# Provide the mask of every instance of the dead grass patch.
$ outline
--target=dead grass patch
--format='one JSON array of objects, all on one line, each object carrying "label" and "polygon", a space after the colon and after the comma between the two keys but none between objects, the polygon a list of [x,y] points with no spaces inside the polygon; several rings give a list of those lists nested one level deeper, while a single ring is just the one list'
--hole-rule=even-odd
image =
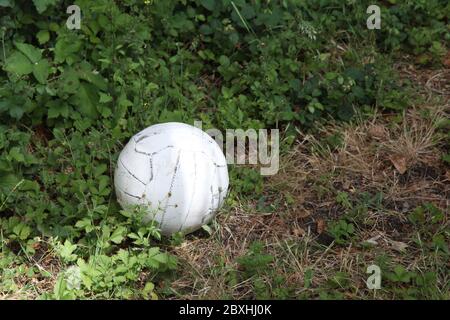
[{"label": "dead grass patch", "polygon": [[[286,286],[293,288],[295,296],[300,297],[306,293],[311,297],[318,297],[323,287],[340,290],[340,281],[347,283],[343,294],[343,298],[359,298],[396,297],[396,293],[381,290],[375,293],[366,288],[365,267],[374,262],[377,256],[385,254],[395,263],[422,270],[432,269],[433,263],[428,256],[424,256],[411,240],[412,229],[406,214],[424,202],[431,202],[448,213],[449,196],[448,171],[441,158],[445,145],[436,131],[438,122],[447,116],[447,106],[440,108],[424,107],[409,110],[400,121],[377,113],[372,119],[360,120],[350,124],[331,124],[318,130],[318,134],[303,134],[296,147],[281,160],[279,173],[266,181],[266,195],[269,200],[282,199],[282,204],[275,213],[267,214],[258,213],[255,206],[251,207],[237,206],[231,211],[218,216],[215,233],[207,239],[192,237],[173,250],[185,267],[180,277],[172,285],[177,298],[203,299],[208,298],[255,298],[254,284],[250,278],[232,284],[229,279],[235,270],[240,270],[235,258],[245,254],[250,243],[257,240],[263,242],[268,253],[273,256],[275,273],[285,276]],[[336,199],[338,193],[345,193],[353,204],[364,193],[382,195],[379,205],[366,204],[365,211],[356,227],[356,241],[344,246],[336,245],[328,233],[329,224],[350,209]],[[339,137],[337,145],[331,145],[323,141],[332,136]],[[307,270],[312,270],[314,274],[311,280],[306,279]],[[440,288],[444,288],[446,279],[440,274]],[[364,244],[368,244],[375,249],[366,250]],[[343,280],[336,276],[341,274],[349,278]],[[266,279],[266,283],[270,287],[273,279]]]}]

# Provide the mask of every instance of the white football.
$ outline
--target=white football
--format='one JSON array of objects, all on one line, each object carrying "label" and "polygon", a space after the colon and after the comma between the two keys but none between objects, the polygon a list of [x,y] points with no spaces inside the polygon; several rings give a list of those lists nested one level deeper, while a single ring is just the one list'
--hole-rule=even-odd
[{"label": "white football", "polygon": [[210,221],[222,204],[226,196],[229,180],[226,159],[218,144],[209,135],[198,128],[182,123],[171,122],[150,126],[132,137],[120,154],[115,172],[115,188],[118,201],[123,208],[127,208],[137,205],[145,206],[147,214],[144,222],[152,220],[157,221],[164,236],[180,231],[186,233],[194,231]]}]

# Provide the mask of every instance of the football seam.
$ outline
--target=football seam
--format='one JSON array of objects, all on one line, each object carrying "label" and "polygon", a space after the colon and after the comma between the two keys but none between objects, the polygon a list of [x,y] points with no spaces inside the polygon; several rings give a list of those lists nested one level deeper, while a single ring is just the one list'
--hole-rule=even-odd
[{"label": "football seam", "polygon": [[164,208],[162,216],[160,225],[163,226],[168,206],[170,200],[173,187],[177,172],[179,168],[181,152],[182,151],[178,150],[178,154],[176,164],[174,170],[173,177],[172,175],[171,183],[169,188],[167,200],[165,205]]},{"label": "football seam", "polygon": [[203,151],[199,150],[192,150],[180,149],[181,151],[186,152],[197,153],[201,153],[208,157],[209,159],[215,167],[219,168],[223,168],[227,167],[227,164],[221,165],[217,164],[214,160],[212,156]]},{"label": "football seam", "polygon": [[116,189],[125,194],[131,197],[135,198],[139,200],[142,200],[142,196],[138,196],[130,193],[117,186],[116,185]]},{"label": "football seam", "polygon": [[172,145],[167,146],[157,151],[150,153],[143,151],[137,149],[138,144],[135,144],[135,148],[134,149],[136,153],[142,154],[147,156],[151,156],[155,155],[160,152],[170,148],[174,148],[174,146]]},{"label": "football seam", "polygon": [[122,159],[119,159],[120,162],[123,168],[135,179],[145,186],[148,184],[145,183],[141,180],[129,170],[125,164],[124,164]]},{"label": "football seam", "polygon": [[197,164],[195,156],[195,153],[193,154],[194,158],[194,182],[193,189],[191,197],[191,199],[187,213],[183,223],[181,225],[179,229],[179,231],[181,231],[185,225],[190,214],[191,209],[194,198],[196,188],[197,176]]},{"label": "football seam", "polygon": [[158,135],[162,133],[163,132],[153,132],[155,133],[146,134],[141,137],[140,135],[137,135],[133,137],[133,139],[135,143],[136,144],[137,144],[142,141],[150,137]]}]

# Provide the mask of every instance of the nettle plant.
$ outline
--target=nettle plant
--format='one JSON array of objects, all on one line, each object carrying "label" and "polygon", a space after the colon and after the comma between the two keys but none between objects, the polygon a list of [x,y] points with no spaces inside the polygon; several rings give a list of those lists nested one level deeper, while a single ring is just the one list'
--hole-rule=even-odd
[{"label": "nettle plant", "polygon": [[[47,1],[33,0],[33,7],[20,0],[8,0],[0,4],[6,13],[0,20],[3,49],[3,67],[0,110],[1,118],[68,127],[80,119],[89,120],[92,126],[100,121],[111,129],[123,124],[132,126],[170,120],[191,121],[200,113],[208,120],[223,128],[255,128],[294,120],[304,125],[329,114],[348,120],[354,109],[372,105],[376,102],[390,109],[395,103],[385,104],[383,93],[375,90],[382,79],[385,90],[394,85],[389,76],[379,74],[376,63],[363,63],[362,57],[348,53],[341,68],[335,63],[333,37],[344,44],[349,40],[337,35],[350,24],[355,24],[349,31],[354,39],[371,48],[376,45],[368,30],[359,27],[364,25],[364,5],[344,4],[335,0],[299,3],[291,1],[276,2],[232,0],[162,1],[147,2],[136,0],[121,1],[103,0],[94,2],[85,0],[74,1],[81,9],[81,30],[69,30],[66,26],[68,1]],[[402,96],[396,99],[401,107]],[[318,16],[316,9],[326,13]],[[128,121],[130,115],[138,121]]]}]

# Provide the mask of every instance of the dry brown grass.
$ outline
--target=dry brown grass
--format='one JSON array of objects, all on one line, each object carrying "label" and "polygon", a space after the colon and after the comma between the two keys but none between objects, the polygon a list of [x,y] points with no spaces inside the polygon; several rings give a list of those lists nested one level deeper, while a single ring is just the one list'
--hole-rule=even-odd
[{"label": "dry brown grass", "polygon": [[[34,256],[28,256],[28,264],[23,264],[20,268],[26,268],[24,271],[34,268],[37,268],[41,273],[31,277],[27,276],[25,272],[18,273],[14,280],[15,286],[17,286],[18,290],[14,292],[0,292],[0,300],[30,300],[38,298],[42,294],[52,292],[59,273],[63,268],[62,263],[55,255],[53,251],[45,241],[41,240],[34,245],[36,251]],[[14,267],[19,268],[19,265]],[[10,266],[11,268],[15,266]]]},{"label": "dry brown grass", "polygon": [[[420,204],[431,202],[448,213],[449,201],[449,172],[441,160],[443,144],[436,132],[436,123],[446,116],[446,108],[423,107],[409,110],[400,122],[395,122],[392,118],[378,114],[371,119],[345,125],[332,124],[320,129],[318,134],[301,136],[296,148],[282,159],[279,173],[266,182],[266,195],[270,200],[287,199],[277,211],[271,214],[258,213],[254,205],[241,205],[218,216],[215,233],[207,239],[193,236],[172,251],[182,260],[181,265],[185,266],[181,275],[172,285],[177,298],[201,299],[210,298],[255,298],[251,278],[229,285],[230,270],[240,270],[235,258],[245,254],[250,243],[256,240],[262,241],[268,253],[274,256],[273,267],[276,273],[284,276],[287,284],[294,289],[296,297],[306,292],[312,297],[338,272],[344,272],[349,278],[349,288],[343,291],[344,298],[373,297],[396,297],[391,292],[369,292],[365,285],[365,268],[375,261],[377,255],[386,254],[392,259],[392,263],[399,263],[413,269],[430,270],[436,261],[429,261],[411,241],[412,229],[405,215]],[[347,193],[350,199],[357,199],[363,192],[383,194],[382,208],[369,207],[363,218],[356,227],[358,242],[342,246],[335,245],[327,234],[328,223],[344,215],[346,208],[335,200],[338,192]],[[324,138],[334,135],[341,135],[341,145],[335,148],[325,147]],[[307,269],[315,271],[310,288],[305,289],[305,273]],[[370,242],[376,249],[367,251],[360,245],[364,242]],[[440,288],[445,287],[446,278],[440,278]],[[267,279],[269,287],[272,279]]]}]

